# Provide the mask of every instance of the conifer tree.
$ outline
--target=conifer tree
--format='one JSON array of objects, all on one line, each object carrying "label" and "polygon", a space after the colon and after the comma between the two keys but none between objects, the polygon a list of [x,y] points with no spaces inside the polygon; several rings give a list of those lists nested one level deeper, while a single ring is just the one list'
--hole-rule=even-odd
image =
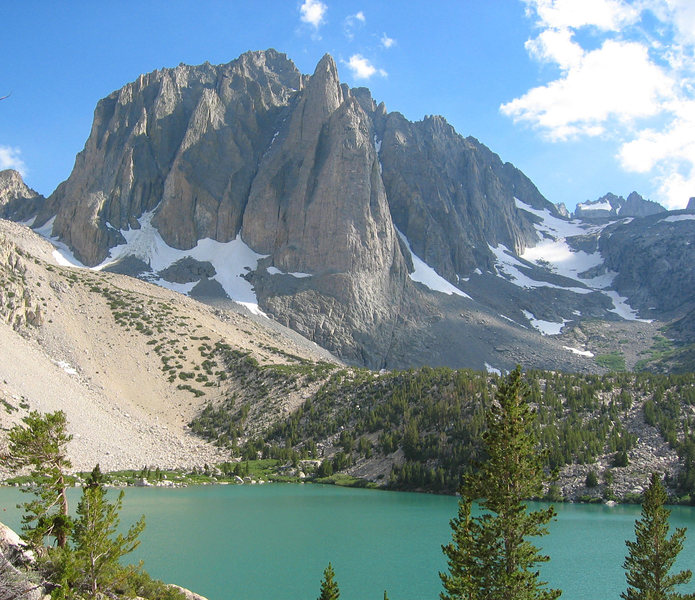
[{"label": "conifer tree", "polygon": [[111,503],[106,497],[106,490],[103,486],[103,477],[97,464],[85,484],[82,497],[77,507],[77,516],[72,537],[75,547],[72,562],[73,578],[72,587],[92,597],[100,597],[113,592],[113,588],[128,578],[134,571],[135,567],[122,567],[118,559],[134,550],[139,544],[138,537],[145,525],[143,517],[129,529],[126,534],[116,534],[120,520],[119,513],[121,509],[124,492],[120,492],[115,502]]},{"label": "conifer tree", "polygon": [[623,566],[626,571],[628,589],[620,595],[625,600],[695,600],[695,594],[682,594],[673,590],[676,586],[687,583],[691,578],[692,574],[690,570],[685,570],[673,575],[668,575],[683,546],[686,528],[678,528],[668,539],[669,526],[668,519],[671,511],[663,507],[667,499],[666,491],[658,474],[653,472],[642,506],[641,519],[635,522],[635,541],[625,541],[629,551]]},{"label": "conifer tree", "polygon": [[334,571],[330,562],[323,573],[323,579],[321,583],[320,594],[318,600],[339,600],[340,594],[337,583],[334,579],[335,575]]},{"label": "conifer tree", "polygon": [[[458,515],[452,522],[452,542],[442,548],[448,559],[449,573],[440,575],[445,591],[439,595],[444,600],[553,600],[561,595],[560,590],[547,590],[539,579],[537,564],[548,561],[549,557],[540,554],[538,549],[529,542],[527,538],[547,534],[546,524],[555,516],[553,507],[528,513],[524,500],[542,495],[543,469],[532,427],[535,415],[526,401],[526,392],[519,366],[499,383],[495,402],[486,415],[486,431],[483,438],[487,459],[479,465],[477,472],[466,476],[462,485]],[[472,502],[479,498],[482,514],[472,517]]]},{"label": "conifer tree", "polygon": [[73,437],[66,433],[67,420],[64,411],[44,414],[33,411],[23,419],[24,425],[16,425],[8,432],[9,452],[6,458],[8,465],[14,468],[31,467],[33,479],[32,486],[28,491],[32,491],[36,497],[33,501],[24,503],[25,513],[22,517],[26,539],[36,547],[42,546],[45,537],[55,537],[58,546],[62,548],[66,546],[70,528],[65,475],[71,464],[67,456],[67,444]]}]

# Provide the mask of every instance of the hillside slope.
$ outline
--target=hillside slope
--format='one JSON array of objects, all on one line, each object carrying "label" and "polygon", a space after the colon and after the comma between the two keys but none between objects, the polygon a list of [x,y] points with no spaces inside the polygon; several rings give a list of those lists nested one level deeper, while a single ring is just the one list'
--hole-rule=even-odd
[{"label": "hillside slope", "polygon": [[[48,411],[65,410],[73,438],[69,451],[76,470],[90,470],[97,461],[105,471],[149,465],[172,468],[200,466],[221,461],[229,456],[191,433],[187,426],[204,404],[228,394],[228,384],[216,374],[223,370],[205,355],[207,344],[224,343],[262,363],[290,363],[297,354],[318,360],[333,359],[323,351],[278,327],[259,326],[243,309],[221,311],[163,288],[121,275],[59,266],[53,245],[25,227],[0,219],[0,426],[5,431],[30,410]],[[303,390],[279,399],[267,416],[287,411],[304,399]]]}]

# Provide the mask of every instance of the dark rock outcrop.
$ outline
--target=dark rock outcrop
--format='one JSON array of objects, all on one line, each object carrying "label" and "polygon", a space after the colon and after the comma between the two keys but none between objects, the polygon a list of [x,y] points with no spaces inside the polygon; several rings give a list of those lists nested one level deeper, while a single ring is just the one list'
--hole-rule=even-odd
[{"label": "dark rock outcrop", "polygon": [[618,273],[613,282],[615,289],[646,317],[671,315],[695,304],[695,224],[692,219],[681,219],[685,211],[675,211],[665,216],[661,214],[639,219],[607,229],[600,237],[599,246],[607,268]]}]

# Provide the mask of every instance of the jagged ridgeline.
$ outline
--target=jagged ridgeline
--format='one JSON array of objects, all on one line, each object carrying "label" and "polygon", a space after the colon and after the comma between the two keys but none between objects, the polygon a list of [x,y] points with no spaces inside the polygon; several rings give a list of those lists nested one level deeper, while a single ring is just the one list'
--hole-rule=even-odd
[{"label": "jagged ridgeline", "polygon": [[[315,377],[324,379],[317,391],[289,416],[274,423],[260,435],[252,435],[247,426],[249,404],[239,402],[233,411],[235,398],[217,407],[207,406],[191,426],[194,431],[241,454],[245,459],[268,458],[296,461],[321,460],[320,476],[341,472],[391,488],[454,492],[460,483],[461,475],[481,459],[481,437],[484,431],[484,418],[499,378],[475,371],[427,368],[380,374],[365,370],[332,370],[320,365],[304,366]],[[597,376],[531,371],[525,374],[530,399],[538,413],[537,434],[549,472],[559,471],[559,485],[548,492],[557,496],[577,496],[577,480],[592,471],[603,474],[603,482],[586,491],[587,497],[610,499],[639,497],[639,480],[653,468],[666,473],[674,493],[686,499],[695,492],[695,375],[616,374]],[[236,375],[270,399],[295,385],[297,375],[292,368],[260,367],[237,353],[228,364]]]},{"label": "jagged ridgeline", "polygon": [[[578,220],[547,200],[524,174],[472,137],[463,137],[441,117],[431,115],[413,123],[374,100],[367,88],[351,88],[340,82],[335,61],[326,54],[311,75],[302,74],[285,54],[269,50],[246,53],[225,65],[182,65],[145,74],[98,102],[91,131],[70,175],[47,200],[25,186],[16,172],[0,172],[0,216],[28,223],[45,235],[58,237],[83,264],[136,276],[205,300],[229,297],[255,307],[349,363],[372,368],[405,368],[427,364],[455,367],[510,369],[516,364],[553,370],[592,372],[604,369],[594,356],[618,353],[629,370],[644,358],[660,325],[666,325],[670,348],[653,348],[664,371],[692,368],[695,229],[691,212],[671,213],[633,193],[626,199],[612,195],[580,205]],[[596,325],[605,322],[624,328],[619,336]]]}]

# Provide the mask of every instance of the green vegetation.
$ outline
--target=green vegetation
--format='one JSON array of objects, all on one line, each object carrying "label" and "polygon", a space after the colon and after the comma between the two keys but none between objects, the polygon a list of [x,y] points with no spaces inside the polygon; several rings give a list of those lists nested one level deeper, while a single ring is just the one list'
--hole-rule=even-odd
[{"label": "green vegetation", "polygon": [[321,583],[319,600],[338,600],[340,596],[339,589],[337,583],[334,579],[335,575],[334,571],[330,562],[323,573],[323,578]]},{"label": "green vegetation", "polygon": [[[210,402],[190,425],[193,431],[245,459],[270,458],[293,463],[305,459],[323,460],[317,476],[322,478],[344,471],[365,458],[388,456],[401,450],[405,458],[380,483],[394,489],[424,490],[449,493],[457,489],[463,476],[481,459],[484,415],[498,382],[498,376],[463,369],[429,368],[379,374],[363,369],[334,369],[323,373],[324,380],[315,393],[291,414],[275,420],[262,435],[248,437],[247,428],[252,407],[272,408],[272,400],[302,381],[294,370],[308,365],[284,365],[280,368],[260,366],[251,356],[219,344],[218,358],[231,378],[241,383],[247,390],[242,400],[235,393],[215,405]],[[683,459],[684,468],[679,477],[678,489],[683,502],[688,502],[695,491],[695,442],[691,443],[695,422],[689,411],[695,400],[695,376],[616,372],[603,376],[530,371],[525,374],[531,403],[538,413],[533,427],[548,472],[570,464],[594,464],[599,457],[608,457],[615,468],[625,467],[638,438],[626,428],[637,398],[643,404],[647,423],[657,426]],[[315,448],[328,439],[334,449],[326,459]]]},{"label": "green vegetation", "polygon": [[[14,467],[31,465],[33,489],[37,499],[24,504],[25,513],[23,517],[25,537],[37,553],[36,567],[46,587],[51,590],[51,597],[57,600],[79,600],[83,598],[131,598],[137,596],[154,600],[181,600],[185,595],[152,579],[137,566],[122,566],[119,560],[137,547],[139,535],[145,526],[144,517],[131,527],[126,534],[117,534],[123,495],[122,490],[114,503],[107,500],[103,476],[97,464],[88,478],[78,505],[76,519],[69,516],[66,493],[67,482],[64,470],[71,466],[65,455],[65,448],[71,437],[65,434],[66,420],[63,412],[44,414],[33,412],[23,420],[24,424],[13,427],[8,433],[9,443],[8,464]],[[51,537],[56,538],[56,546],[44,545],[45,539]]]},{"label": "green vegetation", "polygon": [[26,539],[35,546],[41,546],[45,537],[54,537],[59,548],[66,546],[71,523],[68,510],[66,472],[71,465],[67,457],[67,444],[73,438],[66,433],[66,415],[61,411],[43,415],[33,410],[23,421],[24,425],[15,426],[8,432],[9,453],[5,460],[11,468],[31,467],[31,486],[22,490],[34,494],[34,500],[23,504],[25,512],[22,520]]},{"label": "green vegetation", "polygon": [[[464,478],[457,517],[452,520],[452,542],[443,548],[449,567],[448,574],[440,574],[445,592],[441,594],[442,600],[457,600],[461,598],[485,598],[491,600],[552,600],[560,596],[560,590],[545,590],[545,583],[539,580],[538,564],[549,560],[527,539],[547,534],[546,526],[555,515],[553,507],[528,513],[524,499],[541,495],[544,474],[533,433],[534,412],[528,404],[520,367],[516,368],[498,387],[495,403],[491,404],[485,415],[486,428],[483,443],[486,458],[475,473],[469,473]],[[472,505],[476,499],[481,499],[482,514],[476,517],[471,515]]]},{"label": "green vegetation", "polygon": [[618,352],[611,352],[613,353],[598,355],[595,357],[595,361],[598,365],[606,368],[612,371],[625,371],[626,368],[625,359],[622,353]]},{"label": "green vegetation", "polygon": [[628,587],[620,596],[625,600],[695,600],[695,594],[681,594],[673,591],[675,587],[689,582],[693,573],[688,569],[673,575],[668,574],[682,549],[686,530],[679,527],[670,538],[667,537],[669,529],[668,518],[671,512],[663,507],[668,497],[658,475],[653,472],[649,487],[646,491],[640,520],[635,523],[635,541],[625,541],[629,552],[624,563]]}]

